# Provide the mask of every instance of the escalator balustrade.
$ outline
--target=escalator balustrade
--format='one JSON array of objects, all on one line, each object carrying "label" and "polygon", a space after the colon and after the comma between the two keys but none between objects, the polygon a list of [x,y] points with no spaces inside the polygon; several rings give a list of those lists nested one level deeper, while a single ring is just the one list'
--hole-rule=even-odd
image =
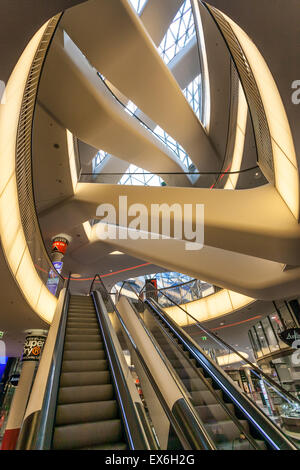
[{"label": "escalator balustrade", "polygon": [[[249,423],[245,420],[239,420],[242,430],[231,420],[226,408],[233,414],[235,414],[234,405],[229,403],[222,406],[217,399],[216,394],[223,401],[223,394],[221,390],[217,389],[213,392],[208,388],[212,388],[212,379],[204,376],[202,368],[197,367],[195,359],[189,358],[189,353],[184,350],[183,346],[168,327],[157,317],[157,320],[172,339],[172,342],[162,331],[158,326],[151,329],[153,336],[173,367],[185,388],[191,396],[191,400],[199,416],[210,434],[214,440],[218,449],[223,450],[230,449],[243,450],[254,450],[253,446],[246,438],[245,433],[250,434]],[[255,442],[257,449],[266,449],[265,442],[256,439]]]}]

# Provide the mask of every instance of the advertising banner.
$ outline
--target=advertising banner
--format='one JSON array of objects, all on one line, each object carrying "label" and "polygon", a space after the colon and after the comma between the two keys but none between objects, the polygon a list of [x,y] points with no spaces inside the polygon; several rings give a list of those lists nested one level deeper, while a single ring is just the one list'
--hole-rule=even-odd
[{"label": "advertising banner", "polygon": [[22,360],[23,362],[30,361],[37,361],[41,358],[40,357],[45,341],[46,338],[43,336],[28,336],[25,341]]}]

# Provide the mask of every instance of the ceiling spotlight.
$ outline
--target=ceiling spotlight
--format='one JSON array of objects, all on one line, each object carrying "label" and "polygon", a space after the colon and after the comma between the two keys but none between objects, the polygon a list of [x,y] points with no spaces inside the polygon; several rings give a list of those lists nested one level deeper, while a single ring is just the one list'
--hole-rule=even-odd
[{"label": "ceiling spotlight", "polygon": [[71,277],[76,279],[77,278],[81,278],[82,277],[81,274],[75,273],[76,274],[72,274]]},{"label": "ceiling spotlight", "polygon": [[257,179],[261,178],[261,173],[257,171],[256,173],[255,171],[254,178]]},{"label": "ceiling spotlight", "polygon": [[220,326],[223,326],[224,324],[224,322],[222,322],[221,321]]},{"label": "ceiling spotlight", "polygon": [[122,255],[125,253],[118,251],[114,251],[108,254],[112,255]]}]

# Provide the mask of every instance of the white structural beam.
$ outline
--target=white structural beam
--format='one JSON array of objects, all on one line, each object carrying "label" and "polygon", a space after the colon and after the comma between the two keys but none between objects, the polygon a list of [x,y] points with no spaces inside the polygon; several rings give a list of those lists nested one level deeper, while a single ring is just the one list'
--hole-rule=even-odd
[{"label": "white structural beam", "polygon": [[[149,187],[78,183],[75,196],[41,213],[41,220],[45,219],[50,230],[60,222],[59,230],[63,231],[67,225],[74,226],[96,217],[96,212],[98,205],[104,202],[113,206],[116,210],[116,223],[119,223],[119,213],[124,216],[124,209],[119,208],[120,196],[127,196],[127,207],[137,203],[143,204],[147,209],[149,228],[152,204],[166,204],[170,207],[177,203],[181,210],[176,210],[175,215],[171,214],[171,219],[183,223],[181,215],[184,211],[184,204],[188,204],[194,207],[193,214],[186,219],[194,225],[200,221],[196,218],[195,203],[203,204],[205,213],[204,224],[204,233],[205,245],[243,254],[276,262],[295,266],[300,265],[300,227],[273,186],[267,185],[258,188],[240,191],[234,190],[213,190],[197,188]],[[157,232],[161,234],[161,226]]]},{"label": "white structural beam", "polygon": [[185,0],[148,0],[140,16],[141,19],[144,25],[156,46],[158,46],[161,42],[166,33],[168,28],[176,14],[182,5]]},{"label": "white structural beam", "polygon": [[[91,66],[72,41],[67,41],[63,47],[62,40],[58,35],[53,42],[49,52],[40,89],[39,99],[64,127],[68,129],[78,138],[89,145],[103,150],[150,172],[181,172],[185,169],[176,155],[124,110],[123,106],[119,104]],[[171,176],[165,180],[171,184],[176,184],[176,176]],[[189,184],[189,178],[181,176],[179,184]]]},{"label": "white structural beam", "polygon": [[[189,105],[171,72],[161,58],[154,44],[139,18],[134,12],[126,0],[93,0],[85,4],[67,11],[63,17],[61,25],[87,57],[91,64],[147,115],[170,135],[186,150],[192,160],[200,170],[211,171],[219,167],[219,160],[213,145],[200,122]],[[111,59],[118,56],[118,60]]]}]

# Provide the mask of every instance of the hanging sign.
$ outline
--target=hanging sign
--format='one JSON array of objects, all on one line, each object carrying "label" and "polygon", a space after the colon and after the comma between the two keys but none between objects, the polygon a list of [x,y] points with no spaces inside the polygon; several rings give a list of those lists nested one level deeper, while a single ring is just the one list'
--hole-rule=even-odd
[{"label": "hanging sign", "polygon": [[57,289],[59,282],[60,278],[57,276],[56,272],[57,271],[60,274],[62,270],[63,262],[59,261],[56,262],[53,262],[53,265],[56,270],[56,271],[55,271],[51,269],[50,268],[49,275],[47,282],[47,287],[52,294],[55,295],[56,295]]},{"label": "hanging sign", "polygon": [[300,340],[300,328],[290,328],[278,334],[280,338],[283,342],[289,346],[292,346],[295,341]]},{"label": "hanging sign", "polygon": [[68,243],[66,240],[62,239],[54,239],[52,245],[52,253],[54,253],[58,252],[64,255],[66,251],[68,244]]},{"label": "hanging sign", "polygon": [[25,342],[23,352],[22,362],[23,361],[37,361],[41,358],[40,357],[45,341],[45,337],[41,336],[27,336]]}]

